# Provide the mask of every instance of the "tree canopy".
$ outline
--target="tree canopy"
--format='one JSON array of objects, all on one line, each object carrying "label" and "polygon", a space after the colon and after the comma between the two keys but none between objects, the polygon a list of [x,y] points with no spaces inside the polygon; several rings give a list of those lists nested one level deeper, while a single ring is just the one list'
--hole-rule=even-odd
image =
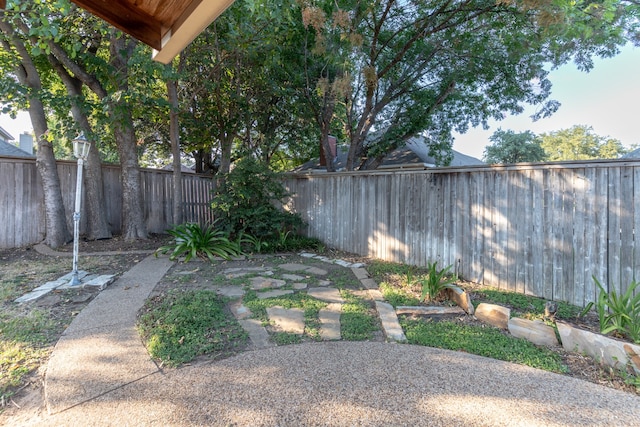
[{"label": "tree canopy", "polygon": [[484,151],[483,161],[492,164],[506,164],[522,162],[541,162],[546,160],[547,155],[541,145],[541,140],[533,132],[528,131],[517,133],[511,130],[506,130],[498,129],[490,138],[492,145],[487,146]]},{"label": "tree canopy", "polygon": [[548,159],[552,161],[571,160],[614,159],[619,157],[628,151],[619,140],[605,136],[601,136],[594,133],[592,127],[584,125],[576,125],[570,128],[543,134],[541,136],[541,146],[548,155]]}]

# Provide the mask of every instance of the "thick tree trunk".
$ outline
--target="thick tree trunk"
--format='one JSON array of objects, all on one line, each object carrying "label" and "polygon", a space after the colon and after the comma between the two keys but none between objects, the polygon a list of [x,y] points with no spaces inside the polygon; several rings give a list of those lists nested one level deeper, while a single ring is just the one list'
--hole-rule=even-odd
[{"label": "thick tree trunk", "polygon": [[[92,145],[86,162],[83,182],[86,197],[84,209],[87,215],[87,228],[86,232],[88,240],[106,239],[111,238],[112,234],[106,216],[107,209],[104,197],[102,170],[102,165],[98,149],[95,140],[91,140]],[[78,79],[71,76],[60,62],[52,54],[49,58],[54,68],[63,81],[71,100],[71,112],[76,122],[87,137],[91,139],[92,132],[88,119],[80,104],[82,97],[82,82]]]},{"label": "thick tree trunk", "polygon": [[30,102],[29,113],[36,137],[37,144],[36,163],[42,181],[45,205],[46,233],[44,243],[51,247],[56,248],[70,241],[72,237],[67,225],[59,177],[52,144],[47,139],[48,128],[43,106],[39,99],[32,98]]},{"label": "thick tree trunk", "polygon": [[182,180],[180,154],[179,127],[178,116],[178,101],[176,80],[167,80],[167,87],[168,100],[170,105],[170,136],[173,160],[173,189],[174,193],[173,204],[173,224],[181,224],[183,221],[182,199],[183,201],[182,186]]},{"label": "thick tree trunk", "polygon": [[38,96],[42,88],[40,76],[23,42],[16,34],[11,24],[5,20],[4,14],[0,12],[0,29],[6,36],[6,40],[1,41],[2,47],[8,51],[13,47],[18,53],[21,59],[20,63],[16,68],[16,75],[21,84],[30,89],[28,98],[29,104],[29,112],[36,137],[37,150],[36,157],[36,165],[42,180],[45,206],[45,244],[55,248],[71,240],[72,237],[67,225],[58,172],[52,145],[47,136],[48,132],[48,127],[43,104]]},{"label": "thick tree trunk", "polygon": [[[142,203],[141,182],[133,121],[131,113],[131,107],[124,101],[114,102],[109,105],[110,113],[113,120],[114,134],[118,150],[122,172],[121,180],[122,186],[122,207],[123,227],[122,234],[126,240],[133,240],[148,237]],[[115,33],[111,39],[110,54],[110,62],[115,71],[114,79],[119,90],[125,93],[128,91],[128,60],[133,53],[135,42]]]}]

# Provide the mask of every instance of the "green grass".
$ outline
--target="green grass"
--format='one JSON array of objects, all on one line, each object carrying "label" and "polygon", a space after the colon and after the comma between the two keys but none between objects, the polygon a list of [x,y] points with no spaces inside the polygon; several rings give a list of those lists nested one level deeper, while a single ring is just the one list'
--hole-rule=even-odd
[{"label": "green grass", "polygon": [[266,310],[269,307],[280,306],[286,309],[295,308],[299,308],[304,311],[305,321],[318,318],[318,314],[321,309],[327,306],[327,303],[307,295],[306,293],[295,293],[272,298],[262,299],[258,299],[256,291],[248,291],[243,300],[243,304],[253,312],[254,317],[262,321],[268,321]]},{"label": "green grass", "polygon": [[504,334],[498,329],[486,326],[463,325],[452,321],[430,322],[401,316],[400,321],[409,343],[466,352],[478,355],[521,364],[557,373],[565,373],[568,369],[562,362],[561,356],[544,347],[539,347],[524,339],[517,338]]},{"label": "green grass", "polygon": [[301,335],[285,332],[277,332],[272,334],[271,334],[270,338],[272,342],[279,346],[284,345],[298,344],[302,342],[302,337]]},{"label": "green grass", "polygon": [[[482,289],[479,293],[481,298],[490,300],[493,303],[512,307],[516,316],[532,319],[542,319],[544,312],[546,300],[542,298],[511,292],[494,289]],[[558,301],[558,309],[555,317],[558,319],[572,319],[577,317],[582,309],[579,307],[564,302]]]},{"label": "green grass", "polygon": [[354,295],[350,292],[344,290],[340,292],[345,302],[342,307],[341,319],[341,333],[342,339],[352,341],[364,341],[372,338],[374,333],[379,330],[379,326],[376,314],[372,312],[371,307],[362,299]]},{"label": "green grass", "polygon": [[172,292],[148,301],[138,323],[139,331],[152,357],[165,365],[174,367],[187,362],[200,355],[209,354],[228,354],[242,348],[247,341],[248,336],[231,314],[225,311],[223,300],[212,291],[200,290],[201,291]]},{"label": "green grass", "polygon": [[389,303],[395,308],[398,306],[416,306],[420,304],[420,299],[407,289],[395,287],[386,282],[382,282],[379,284],[379,288],[385,300]]}]

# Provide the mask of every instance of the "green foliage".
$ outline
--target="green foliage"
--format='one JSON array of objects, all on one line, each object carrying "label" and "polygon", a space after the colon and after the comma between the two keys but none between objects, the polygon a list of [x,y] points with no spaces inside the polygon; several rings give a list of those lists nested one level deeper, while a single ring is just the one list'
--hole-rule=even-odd
[{"label": "green foliage", "polygon": [[345,301],[342,307],[341,319],[341,335],[344,340],[357,341],[362,341],[371,339],[374,333],[379,331],[379,327],[376,313],[372,313],[371,308],[366,301],[345,290],[341,290],[341,295]]},{"label": "green foliage", "polygon": [[[602,334],[618,333],[630,339],[636,343],[640,343],[640,282],[632,281],[628,287],[624,294],[619,294],[614,290],[607,292],[600,282],[594,276],[593,278],[600,290],[596,303],[596,310],[599,317],[600,329]],[[586,312],[594,305],[591,303],[585,309]]]},{"label": "green foliage", "polygon": [[457,281],[457,277],[454,275],[450,275],[449,272],[452,266],[451,265],[439,270],[437,267],[437,262],[428,263],[428,272],[426,276],[420,278],[419,281],[422,290],[421,295],[421,300],[432,300],[438,297],[442,291],[448,288],[451,288],[453,284]]},{"label": "green foliage", "polygon": [[511,130],[505,131],[499,128],[490,138],[492,145],[485,147],[483,161],[492,164],[509,164],[521,162],[541,162],[545,160],[547,156],[540,144],[540,140],[535,134],[530,131],[516,133]]},{"label": "green foliage", "polygon": [[280,231],[277,238],[270,239],[269,240],[243,233],[238,240],[243,248],[248,252],[257,253],[288,252],[294,252],[302,250],[308,250],[321,251],[324,247],[322,243],[319,239],[290,233],[290,231],[285,232]]},{"label": "green foliage", "polygon": [[558,131],[547,133],[541,135],[541,146],[547,154],[549,160],[553,161],[574,160],[607,159],[612,159],[617,158],[626,153],[627,150],[620,141],[612,138],[598,135],[594,133],[592,127],[584,125],[577,125],[567,129],[563,129]]},{"label": "green foliage", "polygon": [[562,364],[562,360],[559,354],[545,347],[539,347],[526,340],[503,334],[500,330],[492,327],[482,326],[465,325],[450,321],[430,322],[412,319],[402,316],[400,321],[409,343],[470,353],[501,360],[518,363],[536,368],[560,373],[567,372],[567,367]]},{"label": "green foliage", "polygon": [[313,318],[317,319],[319,311],[328,304],[310,296],[305,293],[295,293],[272,298],[261,299],[257,298],[256,292],[247,292],[243,300],[243,304],[250,309],[255,317],[263,321],[268,321],[266,308],[275,306],[279,306],[287,309],[292,308],[299,308],[303,310],[306,318]]},{"label": "green foliage", "polygon": [[[509,307],[523,317],[531,319],[542,318],[544,314],[545,305],[547,301],[542,298],[526,295],[519,293],[493,289],[483,289],[479,292],[493,303],[503,305]],[[579,314],[581,310],[579,307],[560,301],[555,315],[556,319],[569,319],[576,318]]]},{"label": "green foliage", "polygon": [[277,332],[270,335],[270,339],[279,346],[284,345],[297,344],[302,342],[302,335],[285,332]]},{"label": "green foliage", "polygon": [[257,161],[251,157],[247,157],[237,162],[234,169],[228,174],[224,176],[221,185],[217,188],[211,205],[218,225],[229,234],[236,236],[250,235],[266,241],[272,240],[281,241],[281,233],[285,233],[285,242],[287,232],[303,225],[303,221],[299,215],[281,209],[276,205],[283,201],[288,195],[282,183],[281,175],[272,171],[264,164]]},{"label": "green foliage", "polygon": [[421,300],[414,295],[409,289],[395,287],[386,282],[382,282],[379,284],[379,288],[385,300],[395,308],[398,306],[416,306],[420,304]]},{"label": "green foliage", "polygon": [[227,233],[210,225],[203,228],[194,223],[179,224],[167,232],[175,238],[171,244],[160,247],[155,254],[171,252],[170,259],[174,260],[179,257],[184,255],[187,263],[193,257],[207,258],[212,262],[217,257],[228,259],[241,254],[240,244],[229,240]]},{"label": "green foliage", "polygon": [[189,361],[197,356],[217,352],[226,353],[242,348],[248,337],[239,324],[232,316],[225,312],[223,301],[213,291],[199,290],[201,291],[172,292],[148,301],[138,322],[138,328],[152,357],[169,366],[176,366]]}]

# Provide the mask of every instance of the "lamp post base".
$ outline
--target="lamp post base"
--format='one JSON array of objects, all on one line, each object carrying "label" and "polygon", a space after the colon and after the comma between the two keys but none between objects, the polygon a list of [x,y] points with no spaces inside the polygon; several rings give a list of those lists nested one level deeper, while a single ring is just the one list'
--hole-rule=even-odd
[{"label": "lamp post base", "polygon": [[76,287],[81,285],[82,283],[80,279],[79,278],[78,272],[77,271],[72,273],[72,276],[68,284],[69,287]]}]

